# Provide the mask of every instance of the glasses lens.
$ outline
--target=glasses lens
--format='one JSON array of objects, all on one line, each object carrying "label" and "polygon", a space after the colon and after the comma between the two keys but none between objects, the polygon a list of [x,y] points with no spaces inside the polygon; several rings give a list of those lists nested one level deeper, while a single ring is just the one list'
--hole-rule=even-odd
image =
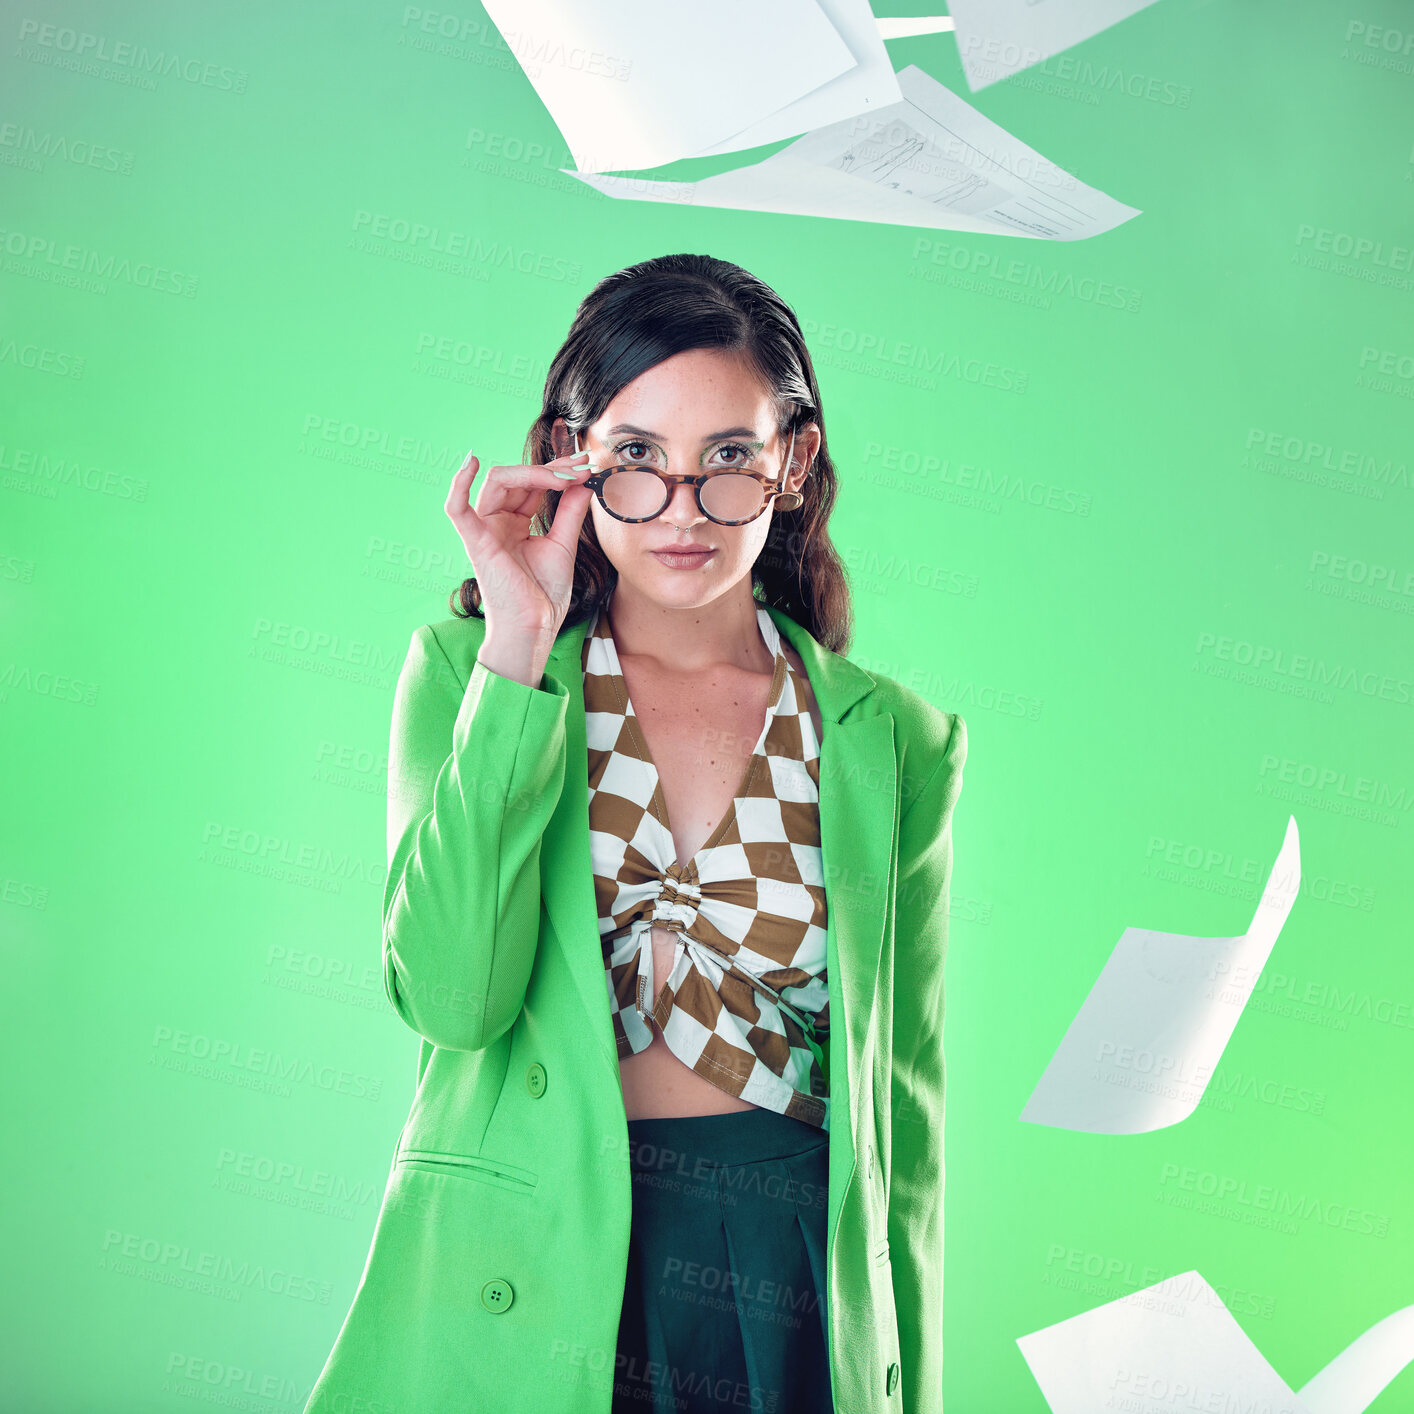
[{"label": "glasses lens", "polygon": [[[603,502],[612,515],[628,520],[640,520],[656,516],[667,504],[669,498],[667,486],[654,471],[625,468],[611,472],[603,486]],[[725,522],[744,522],[756,517],[765,502],[762,485],[753,477],[731,472],[719,472],[710,476],[702,488],[702,504],[707,516]]]},{"label": "glasses lens", "polygon": [[640,519],[653,516],[663,509],[668,500],[667,487],[655,472],[622,468],[611,473],[602,487],[604,503],[611,514],[626,519]]},{"label": "glasses lens", "polygon": [[751,476],[725,471],[712,474],[701,488],[701,499],[704,510],[710,516],[723,521],[739,522],[751,519],[760,511],[764,501],[764,493],[761,483]]}]

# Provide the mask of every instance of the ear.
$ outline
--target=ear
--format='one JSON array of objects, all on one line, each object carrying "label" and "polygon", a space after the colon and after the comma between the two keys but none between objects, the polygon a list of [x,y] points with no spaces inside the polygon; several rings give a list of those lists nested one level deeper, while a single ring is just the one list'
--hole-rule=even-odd
[{"label": "ear", "polygon": [[792,466],[783,483],[785,489],[800,492],[812,468],[822,440],[819,426],[813,422],[805,424],[796,431],[792,451]]},{"label": "ear", "polygon": [[[552,446],[552,459],[572,453],[576,450],[574,434],[569,431],[565,420],[562,416],[554,419],[550,431]],[[583,450],[583,439],[580,438],[580,450]]]}]

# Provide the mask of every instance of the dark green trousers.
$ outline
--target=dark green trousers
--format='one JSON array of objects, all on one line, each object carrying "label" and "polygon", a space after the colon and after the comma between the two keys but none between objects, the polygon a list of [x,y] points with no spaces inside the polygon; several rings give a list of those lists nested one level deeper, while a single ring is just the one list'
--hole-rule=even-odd
[{"label": "dark green trousers", "polygon": [[615,1371],[613,1414],[715,1414],[724,1409],[770,1414],[828,1414],[833,1409],[825,1321],[825,1248],[828,1177],[828,1135],[816,1127],[762,1108],[724,1114],[629,1120],[633,1201],[630,1252]]}]

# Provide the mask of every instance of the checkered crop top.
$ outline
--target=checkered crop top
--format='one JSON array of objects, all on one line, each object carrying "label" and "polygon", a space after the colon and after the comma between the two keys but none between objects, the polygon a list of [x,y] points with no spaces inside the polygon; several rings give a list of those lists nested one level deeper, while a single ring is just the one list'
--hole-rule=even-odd
[{"label": "checkered crop top", "polygon": [[[582,662],[587,735],[590,842],[600,934],[618,1053],[623,1058],[646,1049],[653,1039],[650,1016],[677,1057],[724,1092],[829,1131],[829,1100],[818,1043],[828,1035],[826,910],[818,811],[819,745],[802,682],[782,651],[779,633],[767,610],[757,607],[757,622],[775,663],[766,719],[733,803],[701,851],[679,867],[661,786],[629,699],[606,612],[597,612],[586,630]],[[651,931],[655,924],[676,934],[674,966],[657,994]]]}]

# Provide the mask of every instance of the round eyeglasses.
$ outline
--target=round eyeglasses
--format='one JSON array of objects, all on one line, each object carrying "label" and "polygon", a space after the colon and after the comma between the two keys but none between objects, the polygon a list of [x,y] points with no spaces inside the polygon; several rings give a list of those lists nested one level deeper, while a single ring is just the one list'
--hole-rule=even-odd
[{"label": "round eyeglasses", "polygon": [[[640,523],[655,519],[666,509],[678,483],[691,484],[699,511],[711,522],[726,525],[742,525],[755,520],[773,497],[782,510],[796,509],[805,499],[797,492],[783,491],[772,476],[757,471],[729,469],[694,475],[671,475],[643,463],[623,463],[599,471],[580,483],[595,492],[601,506],[611,516],[623,522]],[[793,430],[785,464],[789,468],[794,439]]]}]

